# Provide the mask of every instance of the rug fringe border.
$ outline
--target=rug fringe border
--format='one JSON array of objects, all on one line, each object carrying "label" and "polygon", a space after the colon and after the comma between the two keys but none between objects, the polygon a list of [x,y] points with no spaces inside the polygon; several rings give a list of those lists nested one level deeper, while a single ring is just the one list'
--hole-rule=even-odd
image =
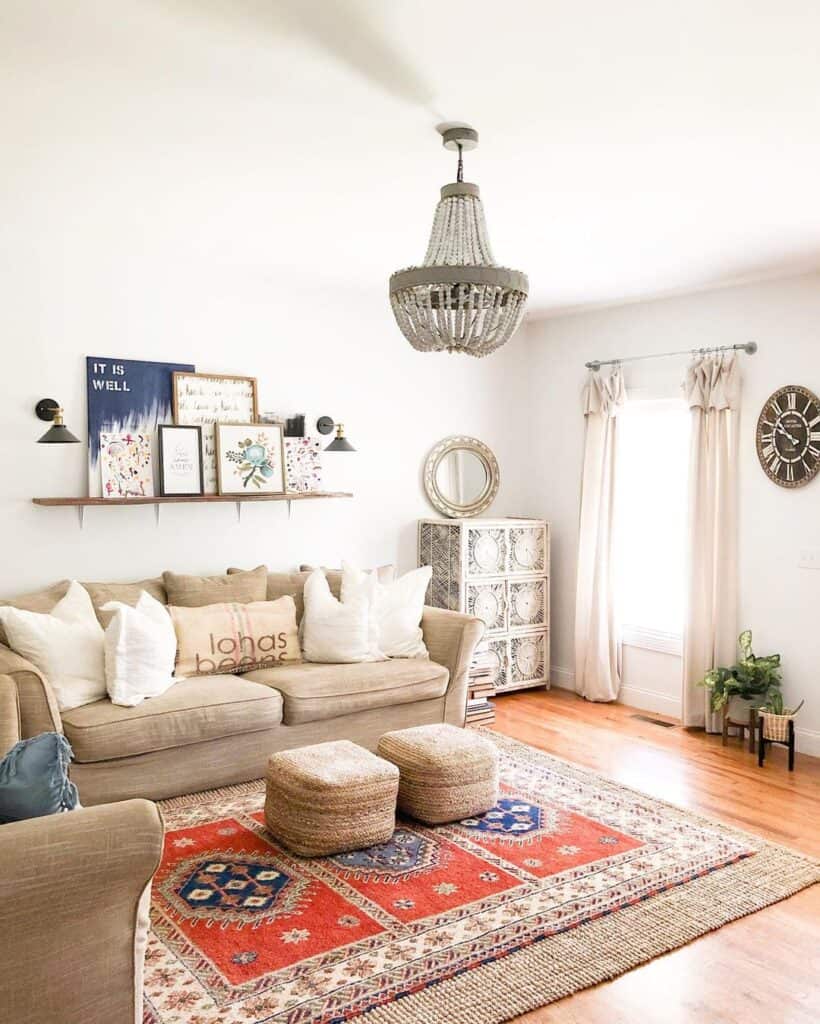
[{"label": "rug fringe border", "polygon": [[605,916],[543,939],[501,958],[359,1014],[354,1019],[366,1024],[502,1024],[521,1014],[542,1008],[560,999],[622,975],[730,923],[780,901],[820,881],[820,869],[811,860],[766,843],[759,852],[739,862]]}]

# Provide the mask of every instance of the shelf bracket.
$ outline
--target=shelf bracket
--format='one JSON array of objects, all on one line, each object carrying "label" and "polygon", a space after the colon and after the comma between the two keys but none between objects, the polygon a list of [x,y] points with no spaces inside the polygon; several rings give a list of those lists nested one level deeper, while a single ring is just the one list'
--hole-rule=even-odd
[{"label": "shelf bracket", "polygon": [[292,502],[291,500],[287,500],[287,504],[288,520],[290,520],[292,515]]},{"label": "shelf bracket", "polygon": [[155,513],[155,525],[158,527],[160,523],[160,507],[159,503],[154,505]]},{"label": "shelf bracket", "polygon": [[84,506],[81,505],[77,506],[79,526],[80,530],[82,530],[84,525]]},{"label": "shelf bracket", "polygon": [[238,524],[241,524],[242,504],[239,500],[235,504],[236,509],[237,521]]}]

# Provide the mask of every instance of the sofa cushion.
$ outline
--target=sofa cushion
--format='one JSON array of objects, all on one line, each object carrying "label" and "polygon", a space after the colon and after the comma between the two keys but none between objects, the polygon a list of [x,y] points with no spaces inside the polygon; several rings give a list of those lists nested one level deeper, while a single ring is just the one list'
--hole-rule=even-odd
[{"label": "sofa cushion", "polygon": [[284,700],[283,720],[286,726],[334,718],[361,711],[441,697],[446,692],[449,675],[447,669],[431,661],[407,659],[391,661],[348,664],[330,664],[308,663],[249,672],[241,678],[272,687],[280,692]]},{"label": "sofa cushion", "polygon": [[64,730],[74,750],[75,761],[85,763],[116,759],[275,727],[282,721],[282,697],[274,690],[237,676],[209,676],[182,680],[163,694],[134,707],[115,706],[107,699],[66,712],[62,718]]},{"label": "sofa cushion", "polygon": [[261,565],[252,570],[239,572],[230,575],[204,576],[182,575],[167,571],[163,573],[163,580],[167,593],[167,603],[174,606],[191,607],[199,607],[220,603],[238,603],[243,604],[266,600],[267,566]]},{"label": "sofa cushion", "polygon": [[[21,610],[44,614],[50,613],[57,604],[66,595],[71,581],[66,579],[44,589],[9,599],[0,600],[0,607],[10,606]],[[8,638],[0,622],[0,643],[8,645]]]},{"label": "sofa cushion", "polygon": [[293,663],[302,661],[293,599],[287,595],[275,601],[215,604],[197,608],[167,606],[176,636],[176,652],[175,675],[180,677],[245,673],[252,669],[273,668],[284,662]]},{"label": "sofa cushion", "polygon": [[[272,601],[284,596],[292,596],[295,602],[297,623],[301,622],[304,610],[303,590],[310,572],[296,572],[290,573],[272,572],[267,574],[266,589],[266,600]],[[232,576],[246,571],[231,566],[226,572]],[[341,577],[339,576],[334,596],[339,597],[341,586]],[[331,589],[333,592],[333,586],[331,582]]]},{"label": "sofa cushion", "polygon": [[98,620],[104,629],[108,626],[117,610],[102,611],[102,606],[110,602],[118,602],[135,608],[143,591],[164,606],[168,603],[166,590],[161,577],[156,577],[133,582],[81,582],[83,586],[89,594]]}]

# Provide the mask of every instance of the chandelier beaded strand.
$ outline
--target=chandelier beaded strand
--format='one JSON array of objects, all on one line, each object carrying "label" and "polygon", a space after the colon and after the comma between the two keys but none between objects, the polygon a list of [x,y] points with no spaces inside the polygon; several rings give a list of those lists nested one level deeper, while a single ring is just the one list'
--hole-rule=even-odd
[{"label": "chandelier beaded strand", "polygon": [[487,355],[508,341],[521,322],[528,293],[528,279],[524,273],[498,266],[493,259],[478,185],[463,182],[463,149],[477,146],[478,134],[466,125],[440,129],[445,148],[458,150],[457,182],[442,187],[423,266],[397,271],[390,278],[390,300],[398,326],[411,345],[419,351],[439,351],[462,352],[478,357]]}]

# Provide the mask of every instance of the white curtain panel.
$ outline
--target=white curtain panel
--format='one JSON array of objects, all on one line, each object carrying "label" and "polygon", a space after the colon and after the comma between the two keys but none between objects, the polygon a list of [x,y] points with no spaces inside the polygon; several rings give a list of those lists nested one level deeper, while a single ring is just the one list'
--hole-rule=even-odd
[{"label": "white curtain panel", "polygon": [[575,689],[586,699],[594,701],[614,701],[620,689],[620,653],[615,615],[612,546],[613,534],[617,412],[626,399],[621,367],[616,367],[608,377],[592,371],[583,394],[583,405],[585,420],[585,442],[581,497],[575,624]]},{"label": "white curtain panel", "polygon": [[688,368],[683,390],[691,411],[691,425],[687,538],[687,606],[684,640],[682,705],[684,727],[705,727],[708,732],[720,732],[720,716],[710,711],[709,691],[695,684],[714,666],[732,664],[736,657],[737,614],[737,482],[740,379],[736,359],[718,354],[699,357]]}]

